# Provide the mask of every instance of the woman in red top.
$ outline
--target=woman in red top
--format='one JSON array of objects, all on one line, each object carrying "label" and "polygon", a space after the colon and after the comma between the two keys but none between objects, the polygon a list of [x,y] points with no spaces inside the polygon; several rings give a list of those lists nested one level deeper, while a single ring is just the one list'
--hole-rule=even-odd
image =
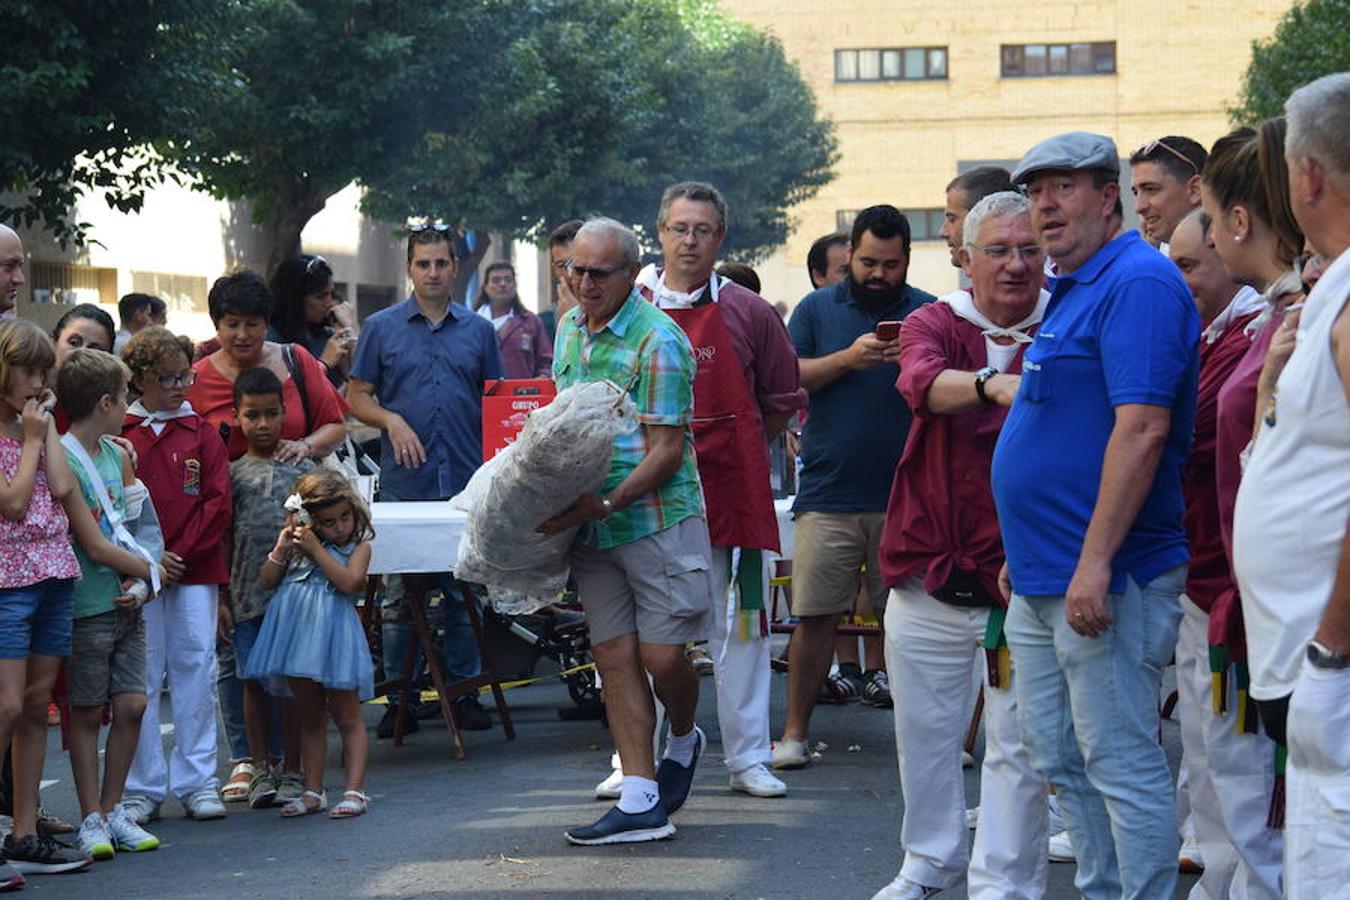
[{"label": "woman in red top", "polygon": [[294,344],[276,344],[265,339],[274,302],[262,277],[247,270],[218,278],[208,297],[209,310],[221,347],[195,363],[196,381],[186,395],[194,410],[214,428],[229,426],[227,449],[231,461],[243,455],[246,445],[233,420],[233,382],[242,370],[261,365],[273,371],[282,382],[285,411],[281,442],[275,455],[281,462],[326,456],[344,437],[347,405],[328,380],[324,369],[305,348]]}]

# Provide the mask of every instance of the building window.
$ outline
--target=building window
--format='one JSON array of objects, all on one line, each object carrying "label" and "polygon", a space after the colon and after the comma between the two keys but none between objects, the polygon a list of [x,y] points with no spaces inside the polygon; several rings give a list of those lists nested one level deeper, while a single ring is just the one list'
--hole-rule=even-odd
[{"label": "building window", "polygon": [[208,282],[206,277],[167,273],[132,271],[132,291],[157,296],[165,301],[170,311],[189,312],[207,312]]},{"label": "building window", "polygon": [[28,279],[32,302],[39,304],[63,304],[70,305],[85,303],[115,305],[118,299],[117,286],[117,270],[113,268],[94,267],[61,262],[49,263],[34,260],[29,266]]},{"label": "building window", "polygon": [[939,240],[939,232],[943,225],[944,219],[944,210],[940,208],[923,208],[919,209],[905,209],[901,210],[910,223],[912,241],[932,241]]},{"label": "building window", "polygon": [[929,80],[945,80],[947,76],[947,47],[921,47],[917,48],[880,48],[835,50],[835,82]]},{"label": "building window", "polygon": [[[939,240],[939,232],[944,222],[944,210],[939,208],[900,209],[910,223],[912,241],[924,241]],[[849,233],[860,210],[838,210],[836,214],[836,227],[838,231]]]},{"label": "building window", "polygon": [[1001,73],[1003,77],[1047,77],[1054,76],[1111,75],[1116,73],[1116,42],[1082,42],[1067,44],[1033,44],[1001,45]]}]

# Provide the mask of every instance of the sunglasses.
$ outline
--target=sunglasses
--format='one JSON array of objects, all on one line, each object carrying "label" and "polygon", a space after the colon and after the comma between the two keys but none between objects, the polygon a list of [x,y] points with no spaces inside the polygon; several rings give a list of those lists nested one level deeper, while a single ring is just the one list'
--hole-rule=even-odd
[{"label": "sunglasses", "polygon": [[1148,143],[1139,149],[1136,155],[1147,158],[1152,156],[1156,150],[1161,149],[1166,151],[1181,160],[1195,172],[1199,174],[1199,169],[1193,161],[1178,150],[1168,144],[1162,139],[1156,139]]},{"label": "sunglasses", "polygon": [[451,226],[443,223],[425,223],[423,224],[409,226],[408,231],[410,235],[416,235],[424,233],[428,231],[433,231],[439,234],[448,234],[451,230]]},{"label": "sunglasses", "polygon": [[306,265],[305,270],[306,275],[314,274],[317,269],[321,266],[326,267],[331,271],[332,267],[323,256],[315,254]]}]

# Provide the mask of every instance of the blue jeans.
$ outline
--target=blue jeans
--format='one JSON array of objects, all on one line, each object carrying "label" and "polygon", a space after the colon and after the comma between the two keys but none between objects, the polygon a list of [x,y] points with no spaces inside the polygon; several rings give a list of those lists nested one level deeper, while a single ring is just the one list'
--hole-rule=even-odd
[{"label": "blue jeans", "polygon": [[[466,606],[459,593],[457,583],[452,574],[443,572],[438,578],[443,597],[440,607],[443,617],[444,632],[442,650],[446,679],[451,682],[475,676],[482,671],[478,648]],[[382,656],[387,678],[395,678],[402,674],[409,640],[413,632],[412,624],[382,624]],[[404,601],[404,578],[389,575],[386,579],[385,618],[401,618],[407,616]],[[415,652],[411,671],[414,679],[419,678],[424,662],[422,651],[419,647]],[[435,630],[435,620],[429,616],[428,626]],[[399,698],[392,694],[388,701],[395,704]],[[418,698],[415,692],[410,697],[410,702],[416,703]]]},{"label": "blue jeans", "polygon": [[1021,730],[1034,764],[1056,788],[1078,858],[1075,884],[1086,900],[1155,900],[1172,897],[1177,879],[1178,840],[1173,779],[1159,739],[1159,691],[1162,671],[1174,654],[1181,615],[1180,598],[1187,568],[1176,567],[1142,586],[1128,578],[1124,593],[1107,595],[1112,625],[1094,640],[1075,633],[1066,622],[1064,597],[1013,597],[1005,630],[1012,655]]},{"label": "blue jeans", "polygon": [[[244,683],[237,676],[234,646],[217,641],[216,651],[218,668],[217,685],[220,712],[231,760],[235,761],[250,758],[243,709]],[[268,755],[279,760],[283,756],[282,727],[280,712],[280,703],[269,697]]]}]

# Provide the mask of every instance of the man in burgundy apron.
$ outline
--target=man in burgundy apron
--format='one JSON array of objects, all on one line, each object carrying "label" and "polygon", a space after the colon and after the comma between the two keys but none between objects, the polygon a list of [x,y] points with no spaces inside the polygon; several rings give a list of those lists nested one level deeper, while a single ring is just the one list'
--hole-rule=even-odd
[{"label": "man in burgundy apron", "polygon": [[718,191],[709,185],[688,181],[666,189],[657,222],[664,268],[649,268],[639,275],[638,289],[683,328],[695,351],[693,436],[712,546],[715,583],[714,625],[710,651],[714,660],[719,722],[731,789],[755,796],[783,796],[787,787],[770,772],[769,709],[770,668],[767,618],[763,604],[767,591],[766,553],[781,549],[769,475],[768,439],[778,434],[807,398],[799,380],[796,357],[781,319],[767,300],[712,272],[725,233],[726,205]]}]

